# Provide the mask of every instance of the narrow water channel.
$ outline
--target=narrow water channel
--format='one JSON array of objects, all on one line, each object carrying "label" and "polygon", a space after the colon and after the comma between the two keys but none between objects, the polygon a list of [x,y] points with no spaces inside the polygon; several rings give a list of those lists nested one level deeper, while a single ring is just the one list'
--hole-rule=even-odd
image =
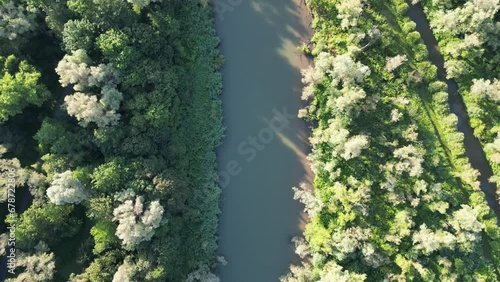
[{"label": "narrow water channel", "polygon": [[229,263],[217,271],[223,282],[273,282],[287,272],[289,265],[296,259],[290,239],[300,233],[303,222],[302,205],[293,199],[292,187],[310,179],[306,157],[309,149],[307,144],[308,130],[307,124],[297,118],[297,112],[303,106],[299,96],[302,88],[300,69],[308,65],[308,61],[296,47],[310,38],[308,14],[300,0],[222,0],[213,2],[217,11],[216,28],[221,41],[221,49],[226,62],[222,71],[224,84],[222,97],[226,132],[224,143],[218,150],[220,183],[223,188],[219,229],[219,252]]},{"label": "narrow water channel", "polygon": [[480,142],[473,134],[473,130],[470,125],[466,107],[464,103],[463,98],[458,92],[458,84],[452,79],[446,79],[446,71],[444,67],[444,59],[441,53],[436,39],[431,29],[421,4],[411,5],[406,15],[416,24],[416,29],[420,34],[426,46],[429,53],[429,57],[432,63],[437,66],[438,79],[445,81],[448,86],[449,102],[450,111],[458,117],[458,130],[463,133],[465,150],[467,156],[473,168],[477,169],[480,173],[479,180],[489,206],[494,212],[497,218],[497,223],[500,216],[500,206],[496,198],[496,185],[487,180],[494,174],[486,158],[484,151]]}]

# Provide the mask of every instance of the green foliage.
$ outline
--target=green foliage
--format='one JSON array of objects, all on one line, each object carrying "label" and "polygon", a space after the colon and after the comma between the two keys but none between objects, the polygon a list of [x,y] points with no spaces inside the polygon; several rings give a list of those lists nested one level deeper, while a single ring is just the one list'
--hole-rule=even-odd
[{"label": "green foliage", "polygon": [[66,51],[70,53],[79,49],[89,50],[93,47],[95,27],[90,21],[85,19],[81,20],[70,20],[65,23],[63,32],[62,33],[63,37],[63,41]]},{"label": "green foliage", "polygon": [[86,19],[97,26],[100,30],[107,30],[116,27],[124,27],[129,25],[138,19],[138,15],[134,13],[126,1],[118,0],[68,0],[67,3],[68,8],[79,15],[84,19]]},{"label": "green foliage", "polygon": [[43,169],[51,175],[54,173],[63,171],[72,168],[91,163],[100,157],[90,137],[83,128],[69,124],[65,121],[58,120],[51,118],[46,118],[43,122],[39,130],[34,137],[38,142],[40,151],[45,155],[41,157],[44,159]]},{"label": "green foliage", "polygon": [[132,66],[138,60],[140,55],[137,50],[129,46],[130,42],[129,38],[123,31],[111,29],[99,35],[97,39],[97,45],[105,57],[119,69],[126,69]]},{"label": "green foliage", "polygon": [[65,4],[60,1],[46,0],[27,0],[26,2],[36,8],[42,11],[45,15],[45,22],[50,29],[60,35],[63,31],[65,23],[72,17],[72,13]]},{"label": "green foliage", "polygon": [[[40,156],[35,157],[36,164],[32,167],[46,174],[49,182],[59,173],[70,170],[89,193],[89,198],[80,204],[76,213],[71,204],[56,206],[42,202],[23,213],[26,218],[21,225],[20,242],[29,247],[41,240],[46,240],[54,229],[60,234],[48,244],[58,243],[66,248],[71,245],[70,237],[87,238],[89,231],[94,243],[93,250],[87,247],[67,257],[80,262],[58,261],[64,256],[56,250],[56,279],[68,280],[70,271],[83,273],[72,275],[72,280],[110,281],[126,257],[135,264],[136,278],[142,281],[182,281],[202,265],[214,265],[215,260],[217,221],[220,190],[217,184],[214,148],[220,144],[223,131],[221,105],[219,95],[222,88],[220,75],[217,71],[223,61],[217,48],[219,41],[214,31],[211,6],[201,6],[198,0],[153,2],[139,10],[125,0],[70,0],[66,1],[26,0],[40,11],[37,28],[39,49],[52,54],[43,59],[24,51],[27,47],[16,41],[8,44],[23,58],[37,66],[43,66],[42,72],[29,78],[35,82],[44,81],[55,94],[37,114],[38,123],[34,128],[32,134]],[[134,251],[126,250],[116,236],[116,224],[113,212],[119,205],[114,196],[129,188],[146,203],[158,201],[164,209],[161,220],[150,241],[141,242]],[[82,107],[78,100],[68,104],[67,97],[74,96],[74,85],[68,82],[74,78],[81,82],[77,90],[83,92],[79,97],[101,95],[101,85],[110,83],[124,99],[109,111],[109,115],[119,115],[119,121],[98,127],[92,122],[83,127],[67,114],[74,116],[93,115],[92,109]],[[53,71],[64,55],[62,51],[53,49],[60,46],[69,54],[81,49],[90,57],[85,64],[62,64],[57,74]],[[104,70],[113,68],[119,71],[121,80],[108,81]],[[86,226],[81,230],[75,229],[80,223],[81,217]],[[47,218],[39,221],[33,220],[37,216],[45,214]],[[66,75],[61,87],[58,74]],[[52,227],[51,221],[60,222],[56,229]]]},{"label": "green foliage", "polygon": [[[496,142],[500,126],[500,109],[498,101],[471,91],[475,80],[494,80],[500,76],[500,71],[498,67],[500,60],[498,49],[499,45],[498,28],[499,2],[495,1],[486,2],[468,1],[451,2],[447,5],[439,5],[439,1],[428,0],[422,2],[440,47],[444,51],[445,63],[448,67],[447,71],[455,73],[455,79],[459,86],[458,92],[462,95],[468,111],[470,122],[476,136],[486,149]],[[500,163],[496,154],[496,150],[485,150],[494,174],[490,181],[500,184]],[[452,20],[456,22],[451,25],[446,23]]]},{"label": "green foliage", "polygon": [[97,221],[102,219],[110,221],[112,220],[113,206],[114,203],[113,196],[93,196],[88,202],[88,206],[87,215],[88,217]]},{"label": "green foliage", "polygon": [[0,71],[0,121],[6,121],[10,117],[20,113],[28,106],[40,106],[50,97],[50,93],[44,85],[40,84],[40,80],[41,74],[32,66],[25,61],[20,61],[13,55],[6,58],[0,56],[0,65],[2,68]]},{"label": "green foliage", "polygon": [[121,256],[123,255],[119,251],[115,250],[110,251],[105,253],[96,258],[89,266],[85,271],[85,273],[89,280],[93,282],[112,281],[114,273],[117,271]]},{"label": "green foliage", "polygon": [[73,236],[80,230],[82,222],[73,215],[73,205],[62,205],[60,206],[49,203],[40,206],[32,206],[23,213],[21,214],[18,225],[16,229],[17,242],[20,247],[25,250],[29,250],[35,246],[40,241],[46,242],[49,246],[53,246],[65,238]]},{"label": "green foliage", "polygon": [[[308,2],[313,14],[315,67],[304,71],[304,99],[310,97],[310,104],[299,113],[316,125],[311,137],[312,151],[309,157],[315,177],[314,192],[303,189],[295,189],[296,195],[304,203],[311,218],[304,233],[306,242],[296,248],[306,257],[301,267],[291,267],[291,273],[281,281],[424,281],[449,280],[472,281],[476,280],[497,281],[497,258],[492,252],[498,241],[493,216],[480,190],[476,175],[464,153],[463,136],[457,130],[457,118],[449,113],[446,83],[437,80],[437,68],[428,59],[428,52],[413,23],[405,15],[408,5],[402,0],[365,2],[362,13],[354,27],[346,30],[336,15],[350,3],[354,6],[358,1],[318,1]],[[399,55],[409,58],[395,69],[387,60]],[[369,147],[362,142],[360,136],[367,137]],[[363,79],[355,79],[360,72],[367,74]],[[376,33],[382,34],[374,41]]]},{"label": "green foliage", "polygon": [[131,173],[131,168],[127,167],[127,163],[123,160],[117,159],[98,166],[94,171],[92,175],[92,188],[101,193],[114,193],[118,191],[123,190],[128,182],[132,180],[133,176]]},{"label": "green foliage", "polygon": [[111,222],[101,220],[96,223],[92,228],[90,232],[94,239],[95,244],[93,249],[94,254],[98,255],[104,251],[108,250],[119,245],[119,241],[115,234],[116,230],[116,226]]}]

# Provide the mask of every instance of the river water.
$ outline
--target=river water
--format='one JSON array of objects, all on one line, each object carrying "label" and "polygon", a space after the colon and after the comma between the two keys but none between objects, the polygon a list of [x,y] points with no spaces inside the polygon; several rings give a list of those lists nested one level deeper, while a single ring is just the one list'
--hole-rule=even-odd
[{"label": "river water", "polygon": [[443,81],[448,85],[449,103],[450,111],[458,117],[458,129],[464,136],[464,144],[466,154],[473,168],[477,169],[480,173],[479,180],[489,206],[494,212],[497,218],[497,223],[500,216],[500,207],[496,197],[496,185],[487,180],[494,174],[486,158],[484,151],[480,142],[474,135],[473,130],[470,125],[466,107],[464,103],[463,98],[458,92],[458,86],[455,80],[451,79],[446,79],[446,71],[444,67],[444,59],[441,53],[436,39],[429,25],[428,21],[421,5],[416,5],[411,5],[407,13],[408,17],[416,24],[416,29],[420,34],[426,46],[429,53],[429,58],[434,65],[436,65],[439,79]]},{"label": "river water", "polygon": [[219,254],[224,256],[229,263],[217,271],[223,282],[273,282],[287,272],[289,265],[297,260],[290,240],[293,236],[300,235],[304,221],[303,206],[293,199],[292,187],[302,182],[311,182],[311,177],[305,157],[308,152],[308,125],[297,117],[298,110],[303,106],[300,96],[302,86],[300,70],[308,65],[308,59],[296,48],[310,38],[308,14],[300,0],[252,0],[222,0],[213,2],[217,10],[216,27],[221,41],[221,49],[226,61],[222,71],[224,84],[222,96],[226,134],[223,145],[218,149],[220,183],[223,188],[219,229]]}]

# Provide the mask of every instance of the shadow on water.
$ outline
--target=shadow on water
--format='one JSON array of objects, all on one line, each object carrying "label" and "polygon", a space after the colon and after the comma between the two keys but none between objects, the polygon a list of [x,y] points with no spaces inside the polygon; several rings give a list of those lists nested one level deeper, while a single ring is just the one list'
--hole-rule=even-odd
[{"label": "shadow on water", "polygon": [[455,80],[451,79],[446,79],[446,71],[444,67],[444,59],[441,53],[436,39],[429,25],[429,23],[425,15],[421,4],[416,5],[411,5],[407,12],[407,16],[416,24],[416,29],[420,34],[427,48],[431,62],[437,66],[438,78],[446,83],[448,87],[449,101],[450,111],[458,117],[458,129],[464,136],[465,152],[473,168],[480,172],[479,180],[481,185],[481,189],[484,193],[488,204],[495,214],[497,218],[497,224],[500,217],[500,206],[496,198],[496,185],[487,180],[494,174],[487,160],[480,141],[474,136],[474,132],[470,125],[466,107],[462,97],[458,92],[458,86]]},{"label": "shadow on water", "polygon": [[[292,187],[312,180],[306,157],[310,149],[307,141],[308,131],[307,124],[295,116],[303,105],[299,95],[302,87],[300,69],[307,66],[308,60],[296,47],[309,40],[311,34],[307,20],[308,14],[300,0],[277,0],[229,1],[222,0],[213,2],[218,13],[215,26],[221,41],[221,51],[225,58],[226,63],[222,71],[224,84],[222,96],[226,134],[224,143],[218,150],[219,175],[224,178],[219,229],[219,253],[227,259],[228,265],[220,268],[219,274],[223,282],[277,281],[280,276],[286,273],[290,264],[298,261],[290,241],[292,237],[301,233],[304,218],[302,205],[293,199]],[[269,132],[269,121],[276,117],[276,110],[287,115],[287,126],[282,130]],[[228,177],[223,177],[230,163],[237,164],[238,172]]]}]

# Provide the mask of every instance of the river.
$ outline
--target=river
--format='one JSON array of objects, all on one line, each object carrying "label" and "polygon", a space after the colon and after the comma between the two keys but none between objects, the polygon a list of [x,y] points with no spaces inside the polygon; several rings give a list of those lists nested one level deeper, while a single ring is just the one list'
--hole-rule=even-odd
[{"label": "river", "polygon": [[448,86],[449,102],[450,111],[458,117],[458,129],[464,136],[464,144],[466,155],[474,169],[477,169],[480,173],[479,179],[481,189],[484,193],[489,206],[494,212],[497,218],[497,223],[500,218],[500,206],[496,198],[496,185],[488,180],[493,174],[492,170],[486,158],[484,151],[480,142],[474,135],[469,120],[466,107],[462,97],[458,92],[458,86],[455,80],[451,79],[446,79],[446,71],[444,67],[444,59],[440,51],[437,40],[434,36],[422,7],[420,4],[415,5],[411,5],[407,13],[408,17],[416,24],[416,29],[420,34],[426,46],[429,53],[429,58],[433,64],[437,66],[438,79],[445,81]]},{"label": "river", "polygon": [[216,26],[221,42],[221,49],[226,62],[222,71],[224,86],[222,97],[226,134],[223,145],[217,150],[221,188],[223,188],[219,229],[219,252],[229,263],[217,270],[222,282],[276,282],[280,276],[287,273],[290,263],[298,261],[290,238],[301,234],[304,221],[303,206],[293,199],[292,187],[302,182],[310,182],[312,178],[306,157],[309,151],[308,140],[308,125],[297,117],[297,112],[304,105],[300,99],[302,85],[300,70],[308,65],[308,60],[297,47],[310,39],[311,32],[309,28],[308,13],[300,0],[276,0],[272,1],[258,0],[222,0],[213,2],[217,11]]}]

